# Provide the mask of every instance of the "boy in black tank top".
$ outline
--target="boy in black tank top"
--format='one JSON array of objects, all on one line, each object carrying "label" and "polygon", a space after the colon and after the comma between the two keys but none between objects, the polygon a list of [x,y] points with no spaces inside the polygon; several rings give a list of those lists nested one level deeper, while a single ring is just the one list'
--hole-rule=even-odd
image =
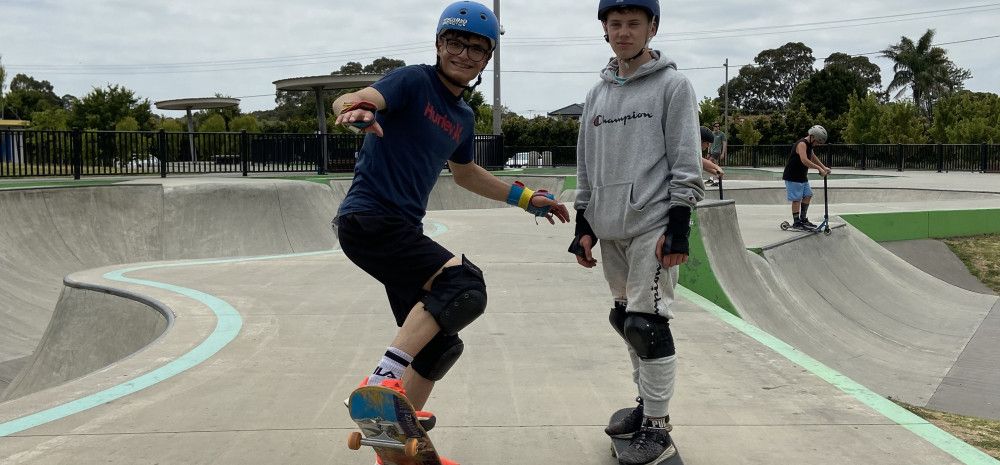
[{"label": "boy in black tank top", "polygon": [[813,195],[808,179],[808,168],[816,168],[821,176],[826,177],[831,171],[813,152],[814,147],[825,143],[827,139],[827,131],[821,126],[817,125],[810,128],[807,136],[797,141],[793,146],[784,170],[782,179],[786,182],[787,200],[792,201],[793,229],[813,229],[817,226],[807,219],[807,211]]}]

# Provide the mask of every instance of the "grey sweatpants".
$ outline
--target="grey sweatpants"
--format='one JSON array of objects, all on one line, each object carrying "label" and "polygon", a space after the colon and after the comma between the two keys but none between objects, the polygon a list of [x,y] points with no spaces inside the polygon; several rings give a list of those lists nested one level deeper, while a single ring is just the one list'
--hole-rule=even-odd
[{"label": "grey sweatpants", "polygon": [[[678,267],[672,267],[666,270],[661,269],[655,255],[656,244],[664,229],[658,228],[634,238],[622,240],[601,240],[601,252],[603,270],[614,300],[618,302],[627,302],[627,311],[656,314],[673,319],[674,290],[678,279]],[[641,360],[632,348],[626,343],[633,368],[633,379],[638,388],[639,395],[643,400],[645,415],[651,417],[663,417],[667,415],[669,402],[673,394],[676,363],[676,355],[657,359]]]}]

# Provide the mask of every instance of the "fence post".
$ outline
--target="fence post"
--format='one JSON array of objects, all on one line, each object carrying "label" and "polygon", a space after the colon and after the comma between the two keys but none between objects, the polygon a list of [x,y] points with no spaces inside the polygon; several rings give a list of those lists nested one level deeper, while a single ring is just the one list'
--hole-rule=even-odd
[{"label": "fence post", "polygon": [[987,148],[987,143],[982,143],[980,147],[980,153],[981,159],[980,168],[983,173],[987,172],[988,165]]},{"label": "fence post", "polygon": [[867,154],[867,144],[862,143],[859,147],[859,170],[866,170]]},{"label": "fence post", "polygon": [[941,174],[944,170],[944,160],[943,145],[940,143],[938,143],[936,148],[938,157],[938,167],[937,172]]},{"label": "fence post", "polygon": [[249,137],[247,132],[245,129],[241,130],[240,137],[240,159],[242,174],[244,177],[248,176],[249,166],[248,160],[249,158]]},{"label": "fence post", "polygon": [[317,174],[320,175],[326,175],[326,167],[325,165],[326,155],[325,151],[326,143],[325,135],[321,131],[317,131],[317,160],[316,162],[318,167]]},{"label": "fence post", "polygon": [[159,164],[158,170],[161,178],[166,178],[167,156],[167,150],[166,133],[164,129],[160,129],[158,133],[157,142],[157,149]]},{"label": "fence post", "polygon": [[897,158],[897,171],[902,172],[904,169],[904,159],[903,148],[902,144],[896,144]]},{"label": "fence post", "polygon": [[750,146],[751,152],[751,165],[754,169],[759,167],[759,146],[757,145]]},{"label": "fence post", "polygon": [[81,179],[82,169],[82,135],[81,130],[77,128],[72,131],[72,149],[73,171],[74,180],[78,180]]}]

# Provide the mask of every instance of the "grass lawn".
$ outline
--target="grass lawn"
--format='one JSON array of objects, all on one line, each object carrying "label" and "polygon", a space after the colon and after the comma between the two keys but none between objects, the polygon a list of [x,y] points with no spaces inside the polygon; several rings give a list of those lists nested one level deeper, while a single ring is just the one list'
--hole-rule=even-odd
[{"label": "grass lawn", "polygon": [[972,274],[995,292],[1000,293],[1000,234],[991,234],[991,235],[968,237],[951,238],[943,240],[951,249],[966,265]]},{"label": "grass lawn", "polygon": [[945,431],[995,458],[1000,459],[1000,421],[958,415],[917,407],[892,399],[896,403]]},{"label": "grass lawn", "polygon": [[[916,407],[894,400],[898,404],[969,444],[976,447],[995,458],[1000,459],[1000,421],[958,415]],[[951,238],[943,240],[977,278],[995,292],[1000,293],[1000,234],[990,234],[992,235]]]}]

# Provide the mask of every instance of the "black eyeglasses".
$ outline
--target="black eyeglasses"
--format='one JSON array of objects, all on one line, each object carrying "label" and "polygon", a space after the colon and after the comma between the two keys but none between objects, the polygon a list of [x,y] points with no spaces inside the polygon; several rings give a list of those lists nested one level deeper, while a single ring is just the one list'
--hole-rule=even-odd
[{"label": "black eyeglasses", "polygon": [[489,53],[489,51],[479,46],[464,43],[460,41],[451,39],[445,39],[445,49],[450,55],[458,56],[462,54],[462,52],[467,50],[467,56],[471,61],[480,62],[484,60]]}]

